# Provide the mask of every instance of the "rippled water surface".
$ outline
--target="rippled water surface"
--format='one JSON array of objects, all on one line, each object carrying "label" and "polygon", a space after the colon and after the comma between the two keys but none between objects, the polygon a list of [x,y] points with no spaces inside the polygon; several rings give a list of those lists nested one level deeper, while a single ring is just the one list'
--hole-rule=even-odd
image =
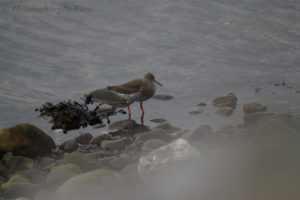
[{"label": "rippled water surface", "polygon": [[[298,106],[300,101],[300,22],[300,1],[288,0],[284,1],[276,0],[187,0],[183,1],[175,0],[102,0],[52,1],[32,0],[28,1],[2,0],[0,4],[0,70],[0,128],[24,122],[32,123],[54,136],[57,140],[61,140],[62,134],[52,133],[48,122],[38,118],[33,109],[48,101],[56,102],[60,100],[79,99],[83,94],[95,89],[141,77],[147,71],[153,72],[164,87],[158,88],[157,93],[174,95],[174,99],[170,101],[147,100],[144,105],[146,111],[145,124],[154,125],[150,120],[154,118],[164,118],[176,126],[193,129],[203,123],[208,123],[214,127],[224,124],[236,124],[241,122],[242,107],[244,103],[256,101],[266,105],[271,112],[282,112]],[[233,116],[226,118],[215,115],[210,100],[230,92],[236,93],[239,100],[237,109]],[[208,103],[202,114],[192,115],[188,112],[197,109],[196,105],[202,102]],[[132,104],[133,118],[139,121],[140,111],[137,104]],[[127,117],[121,115],[111,118],[113,122]],[[70,133],[65,137],[71,137],[84,129]],[[46,8],[37,12],[32,11],[32,8]],[[283,82],[287,85],[275,86],[274,84]],[[262,88],[259,92],[255,92],[255,88]],[[91,129],[93,133],[101,130]],[[68,11],[62,8],[73,8]]]}]

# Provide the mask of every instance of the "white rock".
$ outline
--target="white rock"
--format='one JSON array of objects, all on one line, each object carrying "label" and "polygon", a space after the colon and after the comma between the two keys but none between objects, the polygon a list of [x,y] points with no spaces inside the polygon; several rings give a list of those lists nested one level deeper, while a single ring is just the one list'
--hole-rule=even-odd
[{"label": "white rock", "polygon": [[161,147],[152,151],[148,154],[139,158],[138,169],[139,175],[146,183],[153,174],[156,169],[163,167],[170,163],[173,163],[177,161],[184,161],[201,157],[199,150],[190,144],[190,143],[183,139],[179,139],[175,140],[169,144]]}]

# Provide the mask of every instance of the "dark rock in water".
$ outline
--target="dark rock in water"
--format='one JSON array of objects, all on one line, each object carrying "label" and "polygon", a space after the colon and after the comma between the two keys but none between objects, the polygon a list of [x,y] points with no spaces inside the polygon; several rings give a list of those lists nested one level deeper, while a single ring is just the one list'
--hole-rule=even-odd
[{"label": "dark rock in water", "polygon": [[141,148],[142,151],[145,152],[149,152],[162,146],[166,145],[167,143],[162,141],[158,139],[151,139],[147,141],[146,141]]},{"label": "dark rock in water", "polygon": [[229,107],[224,107],[226,108],[221,108],[216,111],[215,114],[222,116],[231,116],[233,114],[234,110],[233,108]]},{"label": "dark rock in water", "polygon": [[75,139],[77,143],[82,144],[89,144],[90,142],[93,138],[93,136],[89,133],[83,133],[76,137],[76,139]]},{"label": "dark rock in water", "polygon": [[156,118],[158,119],[154,119],[150,120],[151,122],[158,123],[163,123],[167,121],[166,119],[160,118]]},{"label": "dark rock in water", "polygon": [[76,151],[78,146],[76,141],[75,140],[75,139],[71,140],[68,140],[64,142],[60,145],[60,149],[61,149],[66,152],[70,153],[74,151]]},{"label": "dark rock in water", "polygon": [[125,167],[127,165],[133,162],[132,158],[127,154],[121,154],[119,157],[115,158],[110,161],[110,164],[113,170],[117,170],[118,171]]},{"label": "dark rock in water", "polygon": [[100,146],[102,142],[102,141],[107,140],[113,140],[113,137],[107,134],[101,134],[101,135],[94,137],[90,142],[91,144],[95,144]]},{"label": "dark rock in water", "polygon": [[111,124],[109,126],[110,129],[132,129],[138,126],[140,126],[133,120],[121,120],[123,121],[118,121]]},{"label": "dark rock in water", "polygon": [[207,104],[203,102],[201,103],[200,103],[196,106],[202,106],[202,107],[207,105]]},{"label": "dark rock in water", "polygon": [[124,150],[127,146],[133,142],[132,139],[125,137],[123,138],[122,138],[115,140],[108,140],[108,141],[106,140],[101,143],[101,147],[105,150],[112,151],[120,151]]},{"label": "dark rock in water", "polygon": [[156,95],[155,95],[151,98],[155,99],[165,101],[173,99],[174,97],[170,95],[158,94]]},{"label": "dark rock in water", "polygon": [[203,112],[203,109],[196,109],[189,112],[189,113],[193,115],[200,114]]},{"label": "dark rock in water", "polygon": [[112,132],[108,133],[113,137],[132,137],[137,134],[145,132],[150,130],[150,128],[146,126],[138,124],[136,127],[128,129],[120,129],[116,131]]},{"label": "dark rock in water", "polygon": [[55,148],[55,144],[51,137],[49,136],[41,130],[34,126],[29,124],[20,124],[0,131],[0,152],[13,152],[14,155],[20,155],[28,157],[34,157],[46,155],[52,152],[50,151]]},{"label": "dark rock in water", "polygon": [[235,94],[234,93],[230,93],[226,96],[224,96],[216,98],[212,101],[214,106],[219,107],[230,107],[234,109],[235,108],[237,104],[237,100],[238,100]]},{"label": "dark rock in water", "polygon": [[267,107],[262,105],[258,103],[248,103],[243,105],[243,110],[245,114],[249,114],[259,112],[263,112],[267,110]]},{"label": "dark rock in water", "polygon": [[169,142],[173,140],[174,138],[174,137],[168,134],[163,130],[161,129],[156,129],[158,130],[153,130],[140,134],[136,137],[135,142],[138,144],[142,144],[148,140],[153,139],[157,139],[161,140],[165,142]]},{"label": "dark rock in water", "polygon": [[5,197],[12,198],[24,197],[33,198],[36,193],[41,189],[39,185],[31,183],[29,180],[20,175],[16,175],[9,179],[9,181],[5,183],[1,186],[2,195]]},{"label": "dark rock in water", "polygon": [[212,130],[210,126],[205,124],[206,125],[201,125],[191,133],[188,139],[189,141],[194,142],[201,142],[201,141],[203,142],[209,140],[214,136],[214,132]]}]

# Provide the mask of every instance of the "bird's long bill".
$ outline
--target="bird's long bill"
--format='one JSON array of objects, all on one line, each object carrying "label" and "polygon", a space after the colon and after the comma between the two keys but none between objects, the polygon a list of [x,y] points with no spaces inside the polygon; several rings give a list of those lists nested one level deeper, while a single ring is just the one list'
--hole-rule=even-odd
[{"label": "bird's long bill", "polygon": [[158,85],[163,86],[162,84],[155,80],[152,81],[158,84]]}]

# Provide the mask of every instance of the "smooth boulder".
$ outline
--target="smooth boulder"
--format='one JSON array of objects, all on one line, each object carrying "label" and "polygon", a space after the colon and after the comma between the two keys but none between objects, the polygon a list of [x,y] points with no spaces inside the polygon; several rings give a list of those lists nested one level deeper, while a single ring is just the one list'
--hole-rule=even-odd
[{"label": "smooth boulder", "polygon": [[34,157],[46,155],[50,153],[51,149],[55,149],[55,144],[51,137],[38,128],[30,124],[21,124],[19,125],[13,126],[0,131],[0,152],[13,152],[14,155],[20,155],[28,157]]}]

